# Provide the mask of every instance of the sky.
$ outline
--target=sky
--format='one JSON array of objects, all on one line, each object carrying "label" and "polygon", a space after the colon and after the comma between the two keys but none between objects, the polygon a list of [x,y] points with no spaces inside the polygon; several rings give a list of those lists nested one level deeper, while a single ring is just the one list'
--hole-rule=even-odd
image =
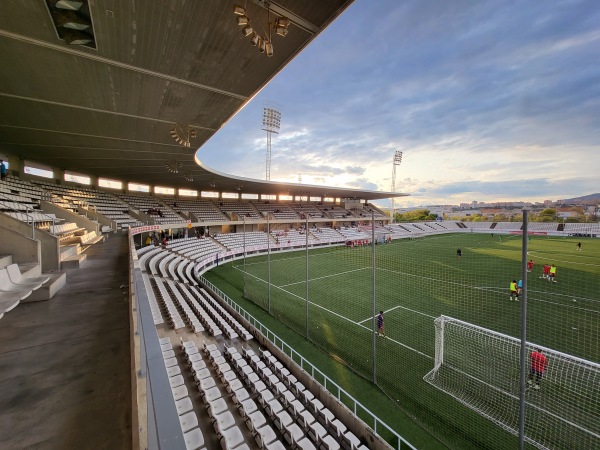
[{"label": "sky", "polygon": [[[281,130],[272,139],[271,181],[297,182],[301,173],[302,183],[385,191],[391,191],[394,151],[403,151],[402,164],[396,168],[396,191],[412,194],[396,200],[396,207],[472,202],[556,200],[600,192],[600,2],[596,1],[357,0],[295,58],[277,76],[199,150],[198,158],[210,167],[233,175],[265,179],[266,133],[261,130],[262,112],[266,102],[274,102],[281,110]],[[274,52],[277,48],[278,36],[274,38]]]}]

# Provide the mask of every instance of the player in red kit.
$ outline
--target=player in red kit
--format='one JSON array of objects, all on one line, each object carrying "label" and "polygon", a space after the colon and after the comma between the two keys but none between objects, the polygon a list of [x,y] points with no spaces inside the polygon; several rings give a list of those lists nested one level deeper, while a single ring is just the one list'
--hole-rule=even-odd
[{"label": "player in red kit", "polygon": [[544,264],[543,269],[543,274],[542,278],[549,279],[550,277],[550,265],[548,264]]},{"label": "player in red kit", "polygon": [[534,261],[530,259],[527,263],[527,272],[532,272],[534,265]]},{"label": "player in red kit", "polygon": [[531,385],[535,382],[534,389],[540,389],[540,382],[547,367],[548,363],[546,356],[542,354],[542,349],[539,348],[530,354],[530,371],[528,380],[528,384]]}]

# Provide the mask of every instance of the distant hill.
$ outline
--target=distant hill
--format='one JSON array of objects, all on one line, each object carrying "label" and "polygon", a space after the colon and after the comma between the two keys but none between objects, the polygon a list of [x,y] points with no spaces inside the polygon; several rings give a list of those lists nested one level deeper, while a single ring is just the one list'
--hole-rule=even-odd
[{"label": "distant hill", "polygon": [[570,203],[591,202],[597,201],[600,202],[600,193],[594,193],[596,194],[591,194],[574,198],[568,199],[564,199],[563,202]]}]

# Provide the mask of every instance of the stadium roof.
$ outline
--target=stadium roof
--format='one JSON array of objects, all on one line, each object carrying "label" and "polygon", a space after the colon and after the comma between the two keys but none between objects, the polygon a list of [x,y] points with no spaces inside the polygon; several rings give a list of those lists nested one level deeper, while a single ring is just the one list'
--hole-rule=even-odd
[{"label": "stadium roof", "polygon": [[[202,190],[237,191],[264,194],[286,194],[364,198],[370,200],[399,194],[282,183],[269,183],[220,174],[196,163],[195,152],[259,91],[272,78],[354,0],[279,0],[270,3],[273,12],[291,19],[287,37],[273,36],[274,52],[272,58],[259,53],[242,34],[232,11],[233,1],[221,0],[169,1],[59,0],[65,5],[83,2],[83,11],[89,8],[96,48],[68,44],[60,38],[54,23],[62,19],[64,11],[54,9],[55,0],[23,2],[0,2],[0,144],[3,152],[52,167],[83,174],[145,184]],[[193,127],[198,132],[189,149],[177,144],[170,133],[175,123]],[[247,3],[247,15],[256,22],[266,23],[267,14],[263,0],[252,0]],[[177,173],[168,172],[167,165],[177,166]],[[67,30],[74,36],[80,31]]]}]

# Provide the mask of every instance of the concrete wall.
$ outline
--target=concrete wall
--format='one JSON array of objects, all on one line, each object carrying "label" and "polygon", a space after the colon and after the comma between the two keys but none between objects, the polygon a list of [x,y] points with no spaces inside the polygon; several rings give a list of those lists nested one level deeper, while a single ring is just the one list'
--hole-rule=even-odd
[{"label": "concrete wall", "polygon": [[[40,241],[41,247],[41,260],[36,261],[42,264],[42,272],[47,272],[60,270],[59,239],[47,232],[36,228],[34,231],[34,240]],[[32,228],[31,224],[27,224],[4,214],[0,214],[0,228],[13,231],[24,238],[32,239]],[[4,245],[9,239],[3,237],[0,241]],[[22,257],[26,258],[30,257],[26,252]],[[26,242],[22,239],[17,239],[15,235],[15,240]],[[17,254],[17,258],[21,257]],[[13,252],[13,257],[16,255]],[[16,251],[18,252],[18,245]]]},{"label": "concrete wall", "polygon": [[40,201],[41,208],[45,213],[49,214],[53,214],[57,217],[76,224],[81,228],[85,228],[89,231],[94,231],[99,234],[99,224],[85,217],[71,211],[62,208],[52,203],[45,201]]},{"label": "concrete wall", "polygon": [[39,264],[42,258],[42,253],[40,241],[24,236],[16,231],[2,226],[0,228],[2,235],[2,239],[0,239],[0,254],[7,255],[12,255],[13,263],[22,264],[27,264],[32,263]]},{"label": "concrete wall", "polygon": [[87,216],[88,217],[98,222],[103,225],[110,227],[114,230],[117,230],[117,224],[102,214],[96,211],[79,206],[80,211],[84,211]]}]

